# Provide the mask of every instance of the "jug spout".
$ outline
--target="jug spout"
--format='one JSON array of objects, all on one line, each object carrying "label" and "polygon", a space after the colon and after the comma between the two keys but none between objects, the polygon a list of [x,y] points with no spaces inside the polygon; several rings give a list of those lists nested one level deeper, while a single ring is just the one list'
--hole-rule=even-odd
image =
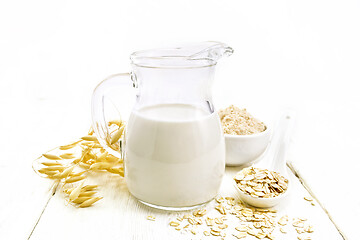
[{"label": "jug spout", "polygon": [[229,56],[233,53],[233,49],[227,45],[220,42],[209,41],[205,42],[192,44],[179,45],[165,48],[155,49],[140,51],[133,53],[130,57],[134,65],[142,67],[161,68],[187,68],[207,66],[215,65],[219,59],[225,56]]},{"label": "jug spout", "polygon": [[226,44],[219,42],[212,41],[208,41],[203,43],[198,46],[199,51],[196,52],[188,57],[188,59],[193,60],[208,60],[216,62],[221,58],[225,56],[225,57],[229,56],[233,54],[234,50]]}]

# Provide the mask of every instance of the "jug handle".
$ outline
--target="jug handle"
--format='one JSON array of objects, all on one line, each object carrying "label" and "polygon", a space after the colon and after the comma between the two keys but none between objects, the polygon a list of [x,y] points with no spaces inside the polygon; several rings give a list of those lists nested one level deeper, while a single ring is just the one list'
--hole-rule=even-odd
[{"label": "jug handle", "polygon": [[[116,96],[121,96],[131,94],[137,86],[132,73],[118,73],[110,76],[97,85],[93,93],[92,98],[91,104],[92,120],[92,126],[96,136],[99,142],[104,149],[109,153],[123,160],[124,154],[124,136],[127,129],[122,129],[123,133],[121,138],[115,143],[111,144],[111,139],[116,134],[111,134],[108,124],[109,121],[113,120],[117,120],[124,121],[122,118],[124,110],[126,113],[126,108],[128,108],[128,113],[130,113],[129,107],[132,106],[128,95],[126,99],[122,98],[121,100],[117,99],[117,101],[111,101],[111,95]],[[122,111],[118,111],[117,115],[111,119],[109,119],[109,114],[105,114],[109,111],[106,111],[109,106],[109,101],[106,100],[110,100],[115,106],[114,106],[117,110],[117,104],[122,103],[121,110]],[[120,144],[120,151],[115,147],[117,146],[113,144]],[[135,94],[131,95],[135,97]]]}]

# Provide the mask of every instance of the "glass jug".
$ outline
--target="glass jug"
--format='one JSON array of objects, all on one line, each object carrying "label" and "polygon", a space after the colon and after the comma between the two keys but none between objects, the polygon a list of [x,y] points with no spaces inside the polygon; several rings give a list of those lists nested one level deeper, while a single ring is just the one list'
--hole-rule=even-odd
[{"label": "glass jug", "polygon": [[[225,169],[225,152],[224,139],[219,118],[213,106],[211,90],[215,67],[218,59],[232,54],[233,50],[225,44],[217,42],[204,42],[204,43],[168,48],[140,51],[131,54],[132,72],[113,75],[101,82],[94,91],[92,102],[93,129],[101,145],[112,154],[124,159],[125,179],[130,193],[142,203],[157,208],[178,210],[189,209],[210,201],[217,195]],[[108,140],[110,131],[107,123],[114,117],[114,112],[108,106],[112,104],[120,106],[119,112],[128,119],[123,136],[120,140],[121,151],[111,146]]]}]

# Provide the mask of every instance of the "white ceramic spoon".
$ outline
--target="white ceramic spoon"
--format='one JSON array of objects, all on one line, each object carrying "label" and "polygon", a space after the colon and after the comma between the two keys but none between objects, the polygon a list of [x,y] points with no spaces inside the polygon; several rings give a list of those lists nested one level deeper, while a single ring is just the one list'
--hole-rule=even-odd
[{"label": "white ceramic spoon", "polygon": [[267,208],[272,207],[278,204],[288,195],[291,190],[291,182],[288,176],[286,165],[286,152],[289,144],[291,133],[292,128],[294,120],[294,114],[287,112],[283,114],[283,115],[278,122],[277,126],[274,130],[272,139],[268,148],[261,159],[251,166],[266,169],[277,172],[289,180],[288,185],[288,189],[283,193],[278,196],[271,198],[259,198],[248,195],[243,192],[235,185],[240,195],[241,200],[252,206],[263,208]]}]

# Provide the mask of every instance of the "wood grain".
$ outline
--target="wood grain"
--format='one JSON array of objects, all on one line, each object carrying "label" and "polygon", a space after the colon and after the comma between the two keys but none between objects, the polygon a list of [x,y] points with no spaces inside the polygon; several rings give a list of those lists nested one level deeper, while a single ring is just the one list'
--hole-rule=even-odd
[{"label": "wood grain", "polygon": [[[101,193],[105,198],[92,207],[85,209],[78,209],[64,204],[64,199],[60,190],[58,189],[46,208],[30,239],[148,239],[205,239],[201,228],[197,229],[198,234],[193,236],[190,232],[180,233],[168,225],[170,220],[187,212],[170,212],[154,209],[143,205],[130,195],[122,178],[104,174],[101,176],[93,176],[89,182],[101,184]],[[294,187],[286,202],[275,208],[278,210],[278,216],[288,214],[291,220],[294,217],[303,217],[307,218],[309,223],[315,226],[315,232],[310,235],[315,239],[343,239],[326,214],[319,205],[313,206],[302,198],[309,195],[295,176],[289,172],[294,183]],[[232,182],[232,178],[236,172],[241,169],[238,167],[227,168],[220,192],[221,196],[232,196],[237,198],[237,194]],[[227,223],[229,227],[226,239],[235,239],[231,234],[237,232],[233,229],[240,221],[236,218],[229,215]],[[289,232],[285,235],[279,232],[276,233],[277,239],[296,239],[297,234],[292,226],[286,226]],[[221,215],[214,208],[216,202],[213,201],[206,205],[210,216]],[[149,215],[156,216],[156,221],[150,221],[145,218]],[[206,237],[206,239],[220,239],[213,237]]]}]

